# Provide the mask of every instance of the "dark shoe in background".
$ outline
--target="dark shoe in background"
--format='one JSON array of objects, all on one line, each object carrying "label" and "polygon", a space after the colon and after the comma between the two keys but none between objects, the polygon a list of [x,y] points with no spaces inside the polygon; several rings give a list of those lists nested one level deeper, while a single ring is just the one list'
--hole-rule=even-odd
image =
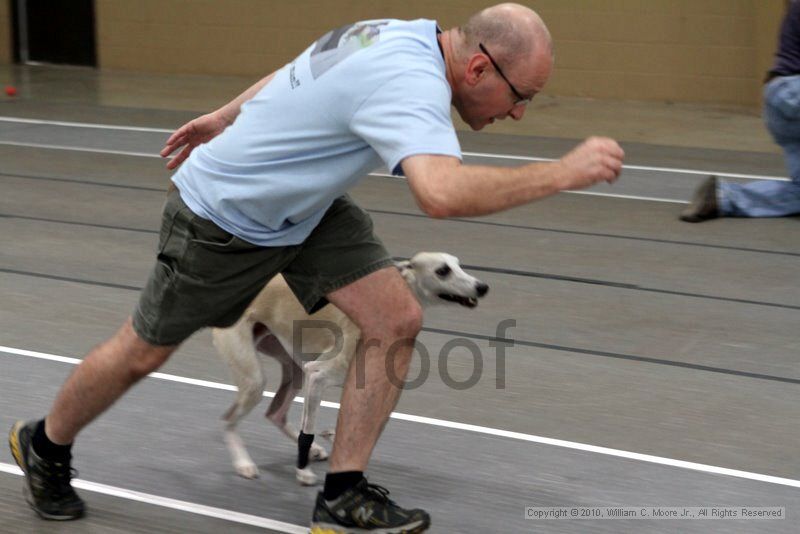
[{"label": "dark shoe in background", "polygon": [[680,220],[687,222],[695,223],[719,217],[719,213],[717,199],[717,177],[712,175],[707,178],[696,190],[691,202],[680,214]]}]

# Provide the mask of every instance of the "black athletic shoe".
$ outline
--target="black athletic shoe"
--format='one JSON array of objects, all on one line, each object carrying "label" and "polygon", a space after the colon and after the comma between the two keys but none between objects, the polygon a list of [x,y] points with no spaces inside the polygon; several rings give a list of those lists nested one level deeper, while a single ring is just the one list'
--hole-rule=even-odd
[{"label": "black athletic shoe", "polygon": [[696,190],[690,203],[681,213],[679,218],[683,221],[694,223],[705,221],[719,217],[719,212],[717,198],[717,192],[718,182],[717,177],[712,175],[707,178]]},{"label": "black athletic shoe", "polygon": [[321,491],[318,495],[312,518],[311,534],[340,534],[363,533],[398,534],[416,534],[427,530],[430,525],[430,516],[424,511],[419,509],[405,510],[388,498],[389,491],[382,487],[369,483],[363,478],[357,485],[349,489],[337,499],[331,502],[326,502]]},{"label": "black athletic shoe", "polygon": [[65,463],[47,461],[36,454],[32,447],[31,442],[36,422],[17,421],[9,433],[9,443],[13,457],[24,473],[26,480],[24,490],[26,501],[40,517],[50,520],[70,520],[82,517],[85,511],[84,503],[73,489],[70,482],[72,477],[77,474],[70,466],[69,461]]}]

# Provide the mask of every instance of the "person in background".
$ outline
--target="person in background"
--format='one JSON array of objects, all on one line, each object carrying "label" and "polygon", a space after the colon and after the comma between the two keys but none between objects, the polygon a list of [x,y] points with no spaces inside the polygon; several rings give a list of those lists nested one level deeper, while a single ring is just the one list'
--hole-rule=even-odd
[{"label": "person in background", "polygon": [[792,0],[782,23],[778,48],[772,69],[768,72],[764,89],[764,119],[767,127],[775,141],[783,150],[790,181],[758,180],[745,183],[735,183],[722,180],[715,176],[708,177],[697,189],[690,204],[681,212],[680,219],[687,222],[696,223],[720,217],[780,217],[800,213],[800,2]]}]

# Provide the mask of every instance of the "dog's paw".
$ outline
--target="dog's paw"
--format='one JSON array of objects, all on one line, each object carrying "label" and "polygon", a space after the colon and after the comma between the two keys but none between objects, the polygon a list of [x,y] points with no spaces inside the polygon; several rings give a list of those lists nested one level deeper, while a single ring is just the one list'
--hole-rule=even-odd
[{"label": "dog's paw", "polygon": [[319,435],[323,438],[332,443],[334,441],[335,435],[335,430],[331,429],[321,431]]},{"label": "dog's paw", "polygon": [[303,469],[295,468],[297,481],[302,485],[308,486],[312,486],[317,484],[318,478],[310,468],[307,467]]},{"label": "dog's paw", "polygon": [[234,465],[236,472],[241,476],[248,479],[253,479],[258,478],[259,474],[258,467],[254,463],[250,462],[239,462]]},{"label": "dog's paw", "polygon": [[323,461],[328,459],[328,452],[322,447],[313,443],[309,452],[309,459],[312,461]]}]

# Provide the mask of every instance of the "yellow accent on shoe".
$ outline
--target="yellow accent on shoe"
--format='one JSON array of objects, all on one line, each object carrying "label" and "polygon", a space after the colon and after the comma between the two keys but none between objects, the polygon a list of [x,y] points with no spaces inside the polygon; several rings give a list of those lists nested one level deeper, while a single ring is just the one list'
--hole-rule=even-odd
[{"label": "yellow accent on shoe", "polygon": [[9,443],[11,451],[15,461],[22,470],[25,471],[24,462],[18,439],[19,431],[24,424],[24,421],[18,421],[13,426],[9,434]]},{"label": "yellow accent on shoe", "polygon": [[319,527],[312,527],[310,533],[311,534],[346,534],[346,531],[342,531],[331,529]]}]

